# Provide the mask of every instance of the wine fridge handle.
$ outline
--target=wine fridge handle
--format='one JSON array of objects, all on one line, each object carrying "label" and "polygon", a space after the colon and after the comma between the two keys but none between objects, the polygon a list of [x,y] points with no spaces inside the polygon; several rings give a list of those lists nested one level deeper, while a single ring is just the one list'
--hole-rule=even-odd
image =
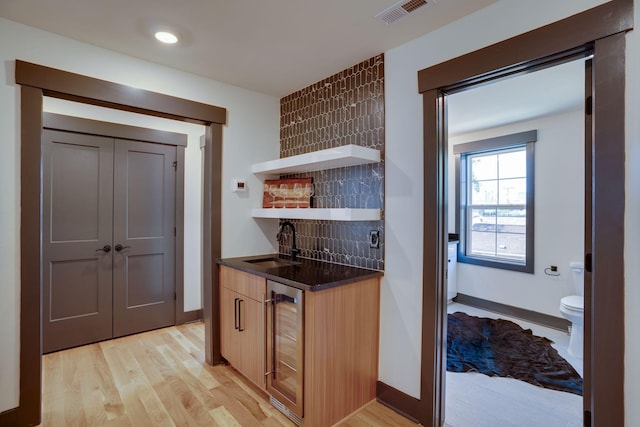
[{"label": "wine fridge handle", "polygon": [[262,321],[262,363],[263,371],[265,374],[263,377],[263,385],[267,384],[266,383],[266,377],[269,373],[266,370],[266,306],[267,302],[265,294],[262,294],[262,313],[261,317]]},{"label": "wine fridge handle", "polygon": [[266,343],[269,335],[266,330],[266,304],[272,303],[273,299],[266,299],[266,297],[263,293],[262,298],[262,316],[263,332],[262,349],[263,347],[262,355],[263,365],[264,378],[263,385],[266,381],[266,377],[272,374],[273,370],[267,370],[267,357],[266,359],[267,348]]}]

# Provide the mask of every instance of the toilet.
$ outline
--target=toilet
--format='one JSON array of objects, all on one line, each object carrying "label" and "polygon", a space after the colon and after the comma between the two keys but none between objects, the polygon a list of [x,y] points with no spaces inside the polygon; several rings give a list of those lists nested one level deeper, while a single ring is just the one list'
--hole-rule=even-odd
[{"label": "toilet", "polygon": [[580,262],[572,262],[570,265],[574,287],[577,294],[563,297],[560,303],[560,311],[563,316],[571,322],[571,329],[568,353],[574,357],[583,358],[584,326],[584,264]]}]

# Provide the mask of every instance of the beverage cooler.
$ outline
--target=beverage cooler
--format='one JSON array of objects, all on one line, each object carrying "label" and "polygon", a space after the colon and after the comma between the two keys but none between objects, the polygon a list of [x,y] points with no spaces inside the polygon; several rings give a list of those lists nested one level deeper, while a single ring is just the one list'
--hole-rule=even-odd
[{"label": "beverage cooler", "polygon": [[304,343],[304,291],[269,280],[267,284],[267,341],[266,350],[267,360],[267,391],[271,397],[271,403],[300,426],[303,416]]}]

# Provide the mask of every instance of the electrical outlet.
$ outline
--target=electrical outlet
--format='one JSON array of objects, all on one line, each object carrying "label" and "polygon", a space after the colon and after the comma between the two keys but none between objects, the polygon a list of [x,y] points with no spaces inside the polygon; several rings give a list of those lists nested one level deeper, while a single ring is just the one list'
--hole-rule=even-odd
[{"label": "electrical outlet", "polygon": [[370,248],[376,248],[376,249],[380,247],[380,243],[379,238],[380,240],[379,234],[379,230],[370,230],[369,235],[369,242]]}]

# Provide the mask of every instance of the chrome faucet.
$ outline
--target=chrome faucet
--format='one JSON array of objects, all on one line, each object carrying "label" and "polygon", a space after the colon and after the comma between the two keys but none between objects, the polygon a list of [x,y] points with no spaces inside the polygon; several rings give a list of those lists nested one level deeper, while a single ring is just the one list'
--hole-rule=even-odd
[{"label": "chrome faucet", "polygon": [[282,221],[279,231],[276,236],[278,241],[281,239],[283,231],[286,226],[289,226],[292,232],[292,241],[291,254],[291,258],[294,262],[297,258],[297,256],[300,252],[296,245],[296,233],[294,224],[289,221]]}]

